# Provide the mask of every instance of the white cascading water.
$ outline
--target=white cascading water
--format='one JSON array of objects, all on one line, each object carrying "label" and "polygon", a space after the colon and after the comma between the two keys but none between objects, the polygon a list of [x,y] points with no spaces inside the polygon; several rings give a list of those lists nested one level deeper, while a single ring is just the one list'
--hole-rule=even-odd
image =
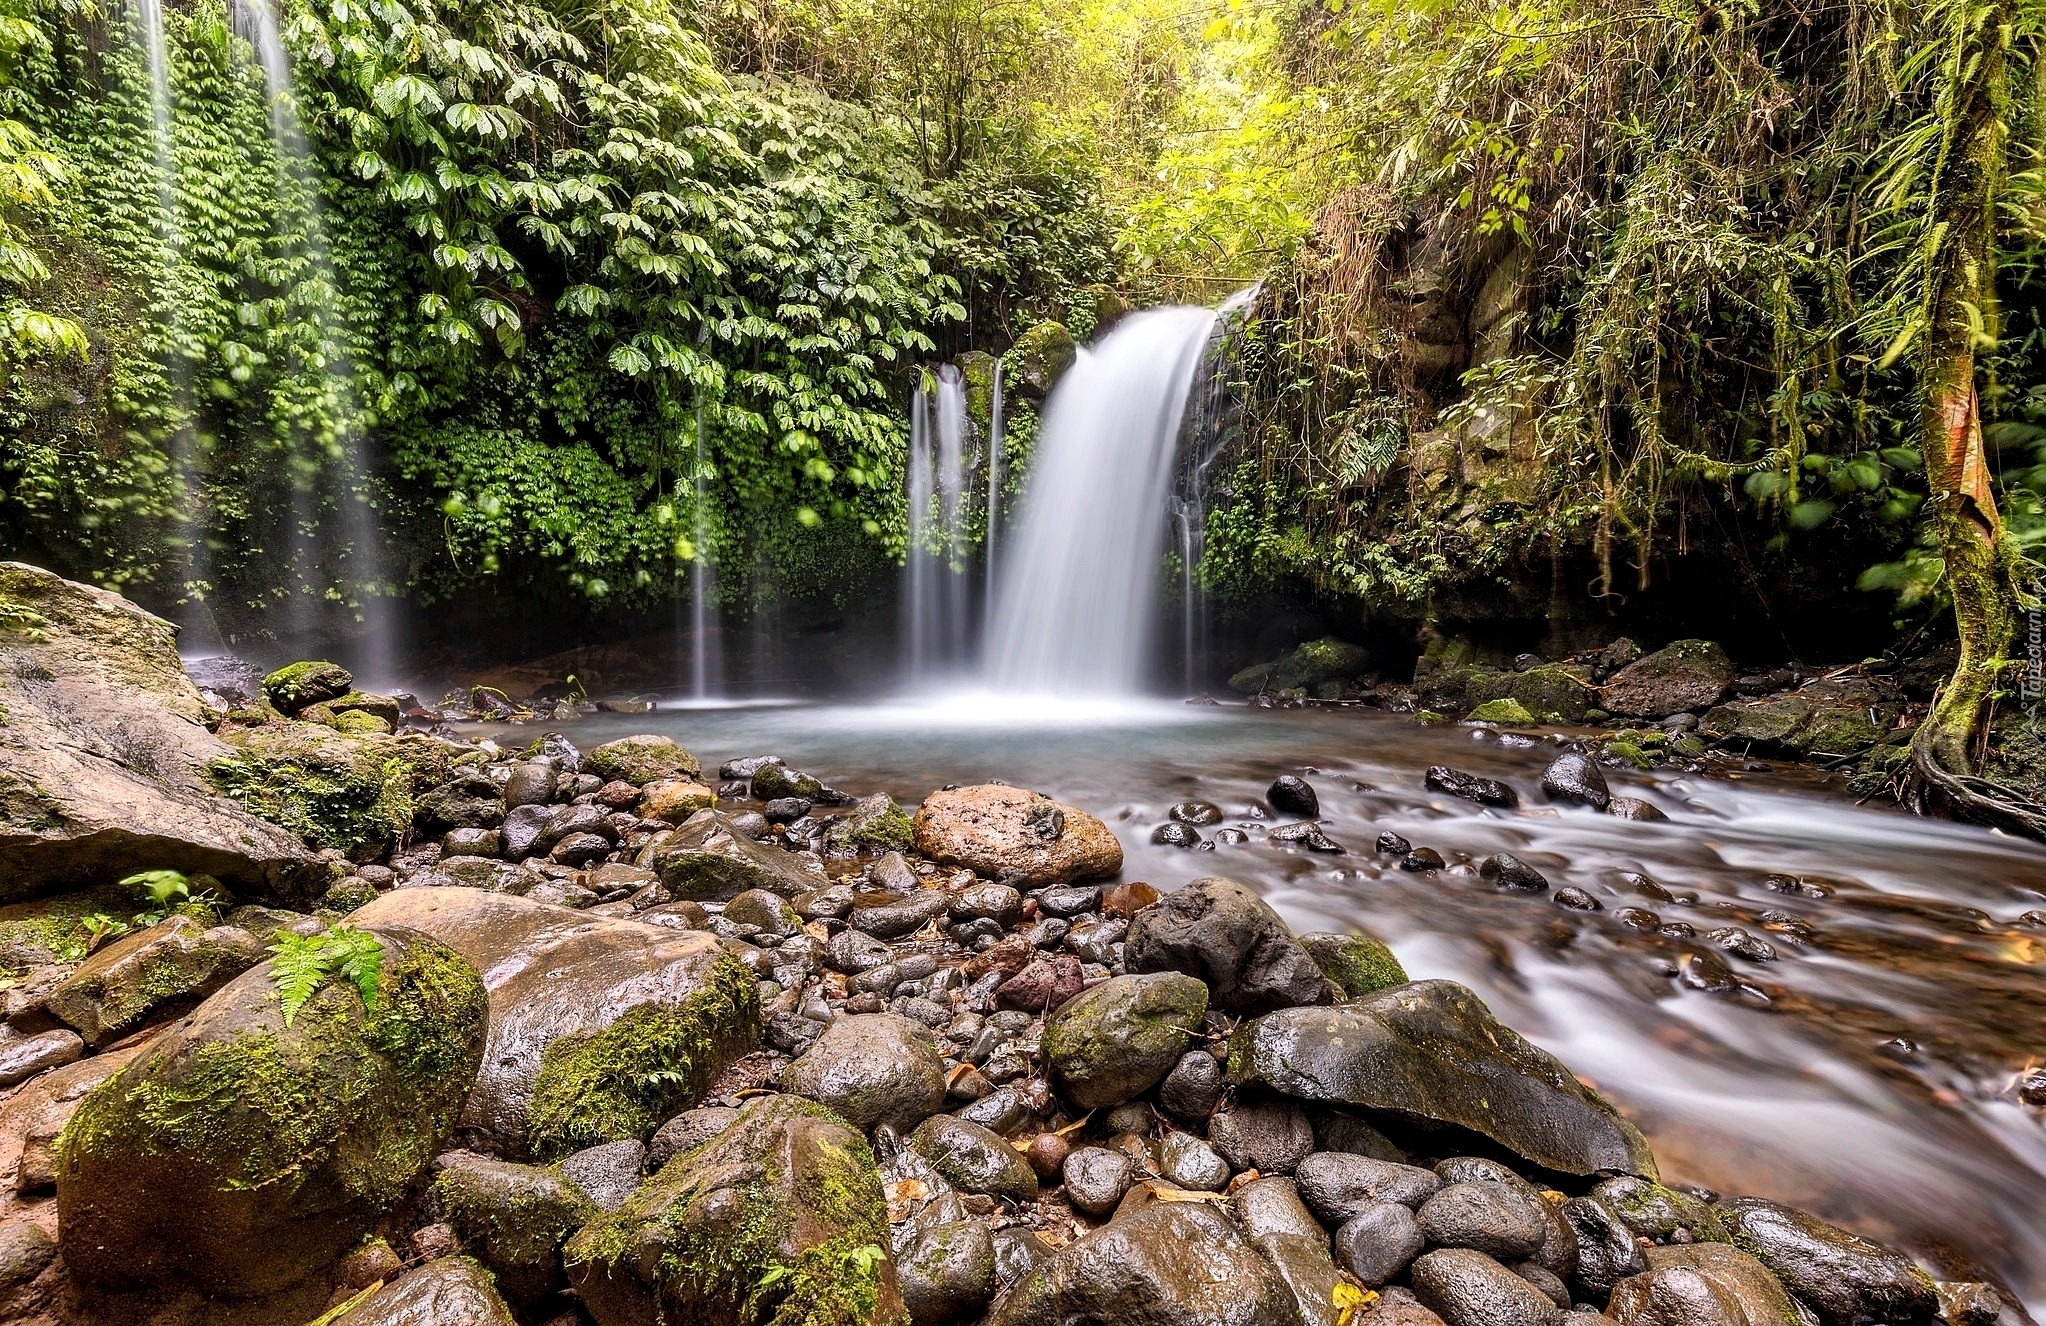
[{"label": "white cascading water", "polygon": [[1135,694],[1142,689],[1156,626],[1160,564],[1184,412],[1218,312],[1208,308],[1166,307],[1130,315],[1091,350],[1082,350],[1048,400],[1036,452],[1017,518],[1004,549],[986,659],[986,680],[997,692],[1098,697]]},{"label": "white cascading water", "polygon": [[716,573],[711,557],[707,481],[710,476],[706,414],[700,401],[695,410],[692,525],[694,557],[690,569],[691,605],[690,615],[691,697],[700,703],[715,698],[724,689],[721,623],[718,619]]},{"label": "white cascading water", "polygon": [[968,582],[963,568],[966,477],[966,406],[964,378],[955,365],[940,365],[933,393],[918,392],[913,396],[908,503],[909,544],[904,605],[910,681],[924,683],[957,673],[968,657]]}]

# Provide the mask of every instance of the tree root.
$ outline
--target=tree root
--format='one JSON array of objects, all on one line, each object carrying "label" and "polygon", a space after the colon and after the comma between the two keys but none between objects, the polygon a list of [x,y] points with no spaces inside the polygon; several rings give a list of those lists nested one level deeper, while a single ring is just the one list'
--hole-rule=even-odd
[{"label": "tree root", "polygon": [[1963,768],[1952,768],[1940,741],[1935,739],[1934,724],[1927,720],[1914,735],[1911,747],[1911,772],[1902,802],[1920,815],[1938,815],[1991,828],[2046,843],[2046,808],[2008,787]]}]

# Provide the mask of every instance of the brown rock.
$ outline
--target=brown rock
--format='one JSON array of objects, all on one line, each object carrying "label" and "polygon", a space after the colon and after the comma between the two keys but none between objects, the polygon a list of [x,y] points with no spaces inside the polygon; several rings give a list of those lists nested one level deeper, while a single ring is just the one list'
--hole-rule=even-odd
[{"label": "brown rock", "polygon": [[914,819],[916,848],[926,857],[944,864],[962,866],[992,878],[1014,870],[1033,888],[1113,875],[1122,868],[1122,845],[1104,823],[1090,815],[1024,789],[988,784],[932,793]]},{"label": "brown rock", "polygon": [[1085,987],[1080,961],[1073,956],[1062,955],[1054,958],[1038,958],[997,988],[996,1000],[999,1007],[1037,1013],[1053,1011],[1080,994]]},{"label": "brown rock", "polygon": [[248,931],[229,926],[207,928],[187,916],[174,916],[157,925],[124,937],[93,955],[66,980],[11,1019],[16,1027],[33,1031],[62,1024],[76,1031],[88,1047],[99,1048],[142,1026],[181,1014],[264,958],[264,944]]}]

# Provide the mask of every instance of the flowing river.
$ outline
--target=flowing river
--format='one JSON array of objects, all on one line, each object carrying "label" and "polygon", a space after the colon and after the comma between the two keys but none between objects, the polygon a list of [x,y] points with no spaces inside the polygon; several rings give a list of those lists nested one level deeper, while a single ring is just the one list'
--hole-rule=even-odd
[{"label": "flowing river", "polygon": [[[1538,777],[1557,747],[1458,726],[1422,727],[1397,716],[1333,710],[1267,711],[1155,701],[1062,704],[970,695],[938,702],[688,708],[583,721],[569,733],[583,747],[636,730],[673,734],[706,762],[771,753],[854,794],[885,790],[909,806],[942,784],[998,780],[1032,787],[1104,818],[1127,852],[1123,876],[1173,888],[1202,875],[1223,874],[1260,889],[1298,929],[1365,927],[1389,941],[1414,977],[1454,977],[1480,992],[1498,1015],[1614,1098],[1652,1139],[1666,1179],[1789,1201],[1910,1249],[1952,1278],[1994,1274],[2039,1314],[2046,1308],[2046,1119],[2019,1100],[2018,1081],[2046,1056],[2046,920],[2023,915],[2046,906],[2046,849],[1973,829],[1852,805],[1841,790],[1804,773],[1610,774],[1615,793],[1643,796],[1668,813],[1670,823],[1628,821],[1542,800]],[[1290,771],[1318,788],[1326,833],[1349,850],[1334,856],[1264,843],[1264,788]],[[1722,994],[1687,987],[1672,974],[1686,952],[1718,952],[1705,935],[1730,925],[1762,938],[1779,956],[1759,962],[1722,954],[1742,984]],[[1504,894],[1481,882],[1469,862],[1504,849],[1599,900],[1603,911],[1567,910],[1549,894]],[[1188,850],[1149,842],[1175,802],[1212,801],[1231,825],[1248,830],[1248,842]],[[1524,806],[1497,811],[1426,790],[1422,772],[1438,762],[1511,782]],[[1411,874],[1373,847],[1386,830],[1442,852],[1448,871]]]}]

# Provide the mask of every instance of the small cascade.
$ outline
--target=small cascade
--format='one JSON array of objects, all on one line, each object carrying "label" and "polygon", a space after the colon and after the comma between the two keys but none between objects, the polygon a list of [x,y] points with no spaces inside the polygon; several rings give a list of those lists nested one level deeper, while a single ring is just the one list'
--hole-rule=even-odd
[{"label": "small cascade", "polygon": [[1139,692],[1149,664],[1156,618],[1160,561],[1188,397],[1218,316],[1212,308],[1168,307],[1135,314],[1122,321],[1095,347],[1082,351],[1047,402],[1036,454],[998,580],[985,674],[991,686],[1007,692],[1099,697]]},{"label": "small cascade", "polygon": [[949,363],[936,369],[934,389],[915,392],[911,405],[910,470],[907,483],[909,538],[904,605],[909,680],[923,684],[961,670],[969,660],[969,581],[964,567],[967,478],[969,468],[966,398],[963,374]]},{"label": "small cascade", "polygon": [[695,414],[692,525],[694,552],[690,577],[691,696],[699,702],[717,698],[724,688],[721,625],[718,618],[716,572],[711,557],[707,486],[710,475],[705,411],[699,402]]},{"label": "small cascade", "polygon": [[1208,596],[1199,570],[1205,547],[1210,469],[1235,438],[1240,427],[1238,405],[1228,378],[1234,342],[1259,287],[1253,285],[1226,300],[1218,310],[1185,411],[1181,464],[1170,506],[1181,577],[1181,597],[1183,682],[1189,695],[1199,688],[1200,664],[1207,651]]},{"label": "small cascade", "polygon": [[[337,437],[324,440],[320,457],[299,463],[304,472],[294,478],[294,554],[303,580],[345,575],[361,611],[362,639],[357,652],[357,671],[373,682],[395,680],[398,650],[396,608],[386,571],[382,535],[375,514],[368,453],[353,396],[356,373],[332,296],[338,288],[319,189],[295,95],[290,59],[270,0],[233,0],[237,28],[252,43],[265,78],[272,138],[278,154],[279,218],[298,220],[305,236],[302,252],[319,287],[306,302],[320,332],[320,363],[337,403],[336,416],[349,421]],[[339,517],[339,547],[316,547],[309,533],[317,528],[316,500],[324,494]],[[293,629],[302,635],[316,628],[319,606],[298,594]],[[325,560],[338,551],[340,569]]]},{"label": "small cascade", "polygon": [[987,482],[983,547],[984,575],[984,610],[991,624],[995,595],[1003,471],[1006,446],[1003,398],[1003,361],[998,357],[993,360],[990,400],[989,433],[987,443]]}]

